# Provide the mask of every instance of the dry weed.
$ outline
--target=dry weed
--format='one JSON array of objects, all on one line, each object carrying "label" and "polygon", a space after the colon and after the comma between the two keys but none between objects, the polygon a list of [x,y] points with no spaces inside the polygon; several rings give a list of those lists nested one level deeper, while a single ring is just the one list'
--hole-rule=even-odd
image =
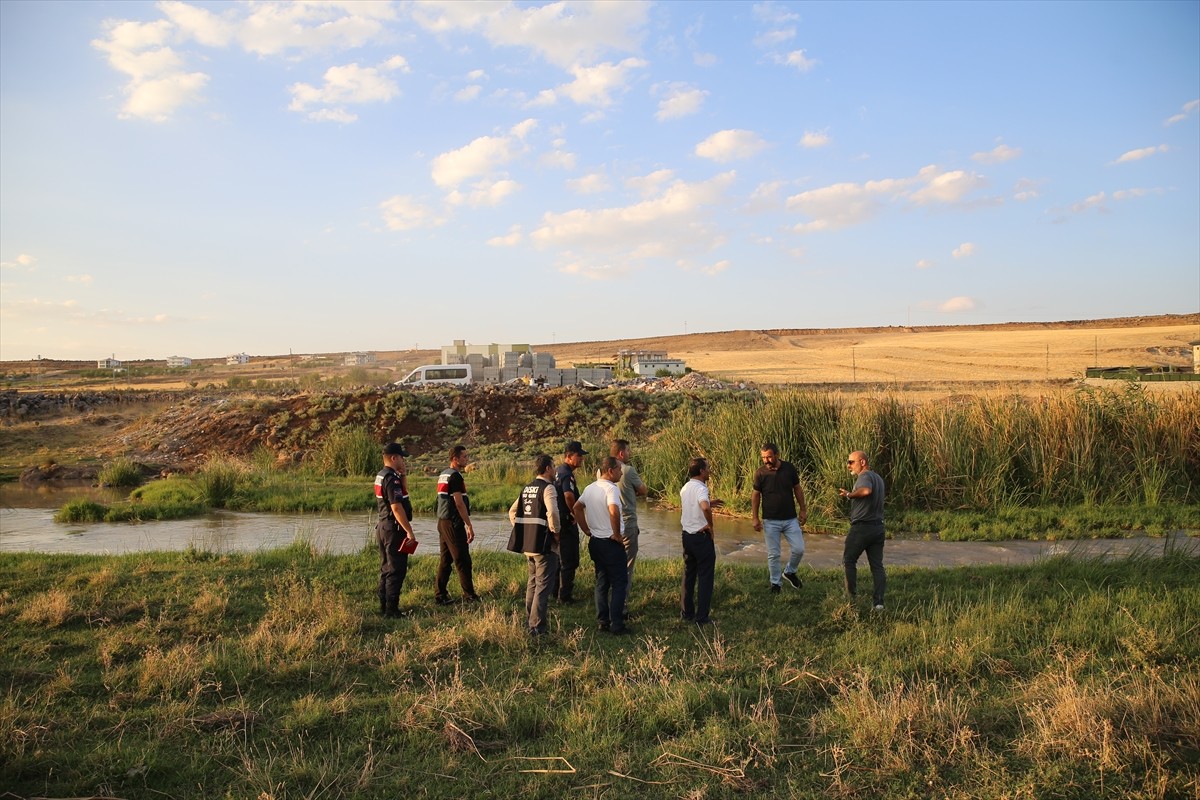
[{"label": "dry weed", "polygon": [[72,605],[70,596],[61,589],[52,589],[46,592],[33,596],[18,616],[19,621],[51,628],[59,627],[72,617]]},{"label": "dry weed", "polygon": [[344,594],[317,581],[309,583],[294,577],[279,580],[267,596],[268,610],[253,633],[246,640],[248,650],[269,663],[294,663],[298,660],[318,657],[326,659],[342,656],[357,649],[355,643],[360,627],[360,617]]}]

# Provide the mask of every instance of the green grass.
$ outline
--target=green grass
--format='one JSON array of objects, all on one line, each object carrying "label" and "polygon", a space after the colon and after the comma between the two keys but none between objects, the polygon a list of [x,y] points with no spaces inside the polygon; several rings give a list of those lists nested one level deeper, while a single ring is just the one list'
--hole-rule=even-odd
[{"label": "green grass", "polygon": [[[536,644],[523,635],[524,562],[509,554],[475,554],[481,606],[441,608],[431,604],[435,557],[415,557],[401,604],[415,610],[409,619],[386,622],[375,615],[376,556],[332,557],[299,545],[257,554],[157,553],[114,557],[0,554],[0,685],[0,785],[17,795],[155,797],[629,797],[652,798],[964,797],[1159,798],[1193,796],[1200,784],[1200,584],[1196,549],[1117,561],[1054,559],[1032,566],[889,571],[888,611],[877,615],[843,600],[838,572],[807,572],[802,591],[768,596],[761,568],[718,564],[714,630],[700,631],[677,623],[678,560],[639,564],[633,595],[635,635],[619,639],[596,633],[588,604],[551,608],[552,637]],[[571,774],[522,773],[570,763]],[[584,569],[581,595],[591,588],[590,570]]]},{"label": "green grass", "polygon": [[125,458],[119,458],[106,463],[98,472],[98,481],[102,486],[117,487],[131,487],[139,485],[144,478],[141,468],[132,460]]}]

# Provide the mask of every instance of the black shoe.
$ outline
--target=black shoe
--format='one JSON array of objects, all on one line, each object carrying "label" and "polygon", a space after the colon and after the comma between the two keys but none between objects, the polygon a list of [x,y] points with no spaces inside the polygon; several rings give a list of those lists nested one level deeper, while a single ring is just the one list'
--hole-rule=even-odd
[{"label": "black shoe", "polygon": [[711,618],[701,620],[695,620],[694,624],[698,627],[712,626],[715,625],[715,620]]},{"label": "black shoe", "polygon": [[409,612],[396,608],[388,609],[384,614],[384,618],[391,618],[395,619],[406,618],[409,616]]},{"label": "black shoe", "polygon": [[600,622],[597,626],[597,630],[606,632],[610,630],[610,624],[606,622]]},{"label": "black shoe", "polygon": [[774,593],[780,593],[782,588],[780,584],[771,584],[769,592]]},{"label": "black shoe", "polygon": [[624,626],[617,629],[613,629],[609,632],[614,636],[619,636],[630,635],[632,632],[630,628]]},{"label": "black shoe", "polygon": [[681,614],[680,621],[686,623],[694,623],[695,621],[694,615],[690,616],[685,614]]},{"label": "black shoe", "polygon": [[795,572],[784,572],[782,577],[794,588],[799,590],[802,586],[802,581],[800,580]]},{"label": "black shoe", "polygon": [[464,595],[463,601],[467,603],[477,603],[481,602],[481,598],[476,594]]},{"label": "black shoe", "polygon": [[565,605],[570,605],[576,602],[574,598],[570,597],[563,597],[558,599],[558,603]]},{"label": "black shoe", "polygon": [[435,604],[445,606],[447,605],[451,605],[455,602],[448,596],[444,595],[435,596]]}]

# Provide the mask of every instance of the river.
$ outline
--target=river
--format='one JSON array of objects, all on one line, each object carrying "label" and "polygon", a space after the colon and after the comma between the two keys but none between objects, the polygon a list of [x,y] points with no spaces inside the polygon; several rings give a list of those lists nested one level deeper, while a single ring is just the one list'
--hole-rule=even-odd
[{"label": "river", "polygon": [[[54,511],[72,497],[87,496],[110,502],[116,495],[92,488],[32,490],[0,483],[0,552],[28,552],[88,554],[122,554],[151,551],[181,551],[190,548],[216,553],[270,550],[302,541],[328,554],[354,554],[373,542],[374,513],[326,514],[275,514],[216,511],[198,518],[138,523],[65,524],[53,522]],[[1166,537],[1057,541],[947,542],[910,538],[889,539],[885,548],[885,561],[892,566],[941,567],[992,564],[1022,564],[1065,553],[1116,557],[1138,553],[1163,553],[1168,547],[1194,547],[1186,534],[1178,533]],[[641,558],[678,558],[681,553],[678,513],[643,507],[639,509]],[[716,518],[718,557],[744,563],[766,565],[766,553],[761,534],[754,531],[749,519]],[[804,564],[819,570],[840,566],[844,536],[808,533],[805,538]],[[476,533],[475,549],[504,551],[510,530],[506,515],[495,513],[473,514]],[[419,514],[413,522],[420,543],[417,555],[437,554],[436,520]]]}]

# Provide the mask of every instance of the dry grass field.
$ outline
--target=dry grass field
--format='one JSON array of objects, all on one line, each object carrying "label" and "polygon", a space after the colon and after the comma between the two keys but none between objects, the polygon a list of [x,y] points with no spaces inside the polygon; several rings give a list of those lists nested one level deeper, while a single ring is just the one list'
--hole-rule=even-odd
[{"label": "dry grass field", "polygon": [[[1081,378],[1089,366],[1169,365],[1180,368],[1192,364],[1190,342],[1200,339],[1200,314],[1085,321],[967,326],[716,332],[597,342],[534,344],[536,351],[553,353],[561,366],[579,362],[611,362],[619,350],[656,350],[684,359],[692,369],[722,380],[774,384],[787,383],[886,386],[913,391],[968,391],[1008,386],[1029,389]],[[331,354],[323,366],[310,367],[297,356],[256,356],[246,365],[226,366],[221,359],[198,360],[204,369],[179,379],[164,377],[69,380],[70,387],[187,389],[191,382],[220,384],[237,375],[252,380],[295,379],[316,370],[324,376],[349,373],[353,368],[341,366],[340,354]],[[439,361],[438,350],[377,351],[377,365],[369,370],[373,380],[398,380],[415,366]],[[56,385],[54,363],[40,366],[39,389]],[[9,373],[31,370],[31,362],[0,363],[0,372]],[[1156,390],[1176,391],[1195,383],[1155,384]]]}]

